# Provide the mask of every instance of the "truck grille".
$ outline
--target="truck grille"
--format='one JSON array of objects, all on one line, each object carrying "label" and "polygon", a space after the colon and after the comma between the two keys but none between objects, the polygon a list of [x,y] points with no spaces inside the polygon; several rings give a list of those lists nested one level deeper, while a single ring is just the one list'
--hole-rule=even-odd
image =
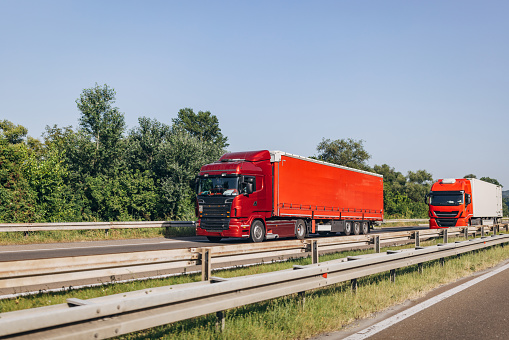
[{"label": "truck grille", "polygon": [[456,224],[458,219],[456,218],[449,218],[445,219],[436,219],[437,225],[440,227],[454,227]]},{"label": "truck grille", "polygon": [[458,215],[459,211],[441,212],[443,211],[436,211],[434,212],[437,217],[456,217]]},{"label": "truck grille", "polygon": [[208,231],[220,231],[229,229],[231,206],[230,202],[226,203],[226,198],[222,197],[208,197],[204,199],[205,203],[206,204],[202,204],[202,211],[200,214],[200,227]]},{"label": "truck grille", "polygon": [[204,229],[208,231],[219,231],[228,230],[229,228],[229,223],[230,219],[228,218],[223,219],[219,218],[202,218],[200,221],[200,228]]}]

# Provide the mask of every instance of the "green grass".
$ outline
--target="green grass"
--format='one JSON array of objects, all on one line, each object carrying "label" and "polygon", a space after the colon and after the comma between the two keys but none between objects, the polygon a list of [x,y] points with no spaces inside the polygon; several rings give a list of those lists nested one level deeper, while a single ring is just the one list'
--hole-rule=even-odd
[{"label": "green grass", "polygon": [[166,233],[165,228],[136,228],[122,229],[96,230],[65,230],[51,231],[17,232],[0,232],[0,245],[20,245],[27,244],[50,243],[75,242],[88,241],[110,240],[129,239],[151,238],[164,237],[172,237],[195,236],[195,229],[187,227],[170,227]]},{"label": "green grass", "polygon": [[[285,339],[306,338],[325,332],[337,330],[360,318],[365,318],[373,313],[403,302],[408,299],[414,299],[423,296],[434,288],[495,265],[509,258],[509,247],[492,247],[482,251],[464,254],[463,256],[447,258],[443,268],[436,260],[424,264],[424,273],[420,274],[415,266],[397,270],[396,282],[391,284],[388,272],[358,279],[358,293],[353,293],[349,283],[342,283],[323,289],[306,292],[306,299],[304,307],[299,296],[294,295],[241,307],[226,311],[226,329],[221,333],[216,326],[216,316],[212,314],[119,337],[123,339],[229,339],[239,338],[246,339]],[[0,312],[16,310],[63,303],[70,297],[86,299],[153,287],[200,281],[200,275],[187,275],[164,279],[143,281],[74,290],[53,294],[40,294],[8,300],[0,300]],[[235,277],[285,269],[297,265],[305,265],[312,261],[308,258],[289,261],[214,272],[214,276],[227,277]],[[372,253],[372,249],[327,255],[319,257],[321,262],[353,255]],[[440,243],[440,239],[421,243],[428,245]],[[412,248],[412,244],[401,247],[391,247],[391,249]]]}]

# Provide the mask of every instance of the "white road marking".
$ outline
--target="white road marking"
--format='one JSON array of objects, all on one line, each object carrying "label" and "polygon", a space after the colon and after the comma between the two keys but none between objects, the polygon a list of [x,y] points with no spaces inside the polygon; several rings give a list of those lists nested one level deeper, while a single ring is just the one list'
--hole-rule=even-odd
[{"label": "white road marking", "polygon": [[509,269],[509,264],[508,264],[501,267],[479,277],[469,281],[419,304],[404,311],[378,323],[356,333],[348,337],[344,338],[344,340],[358,340],[365,339],[376,334],[389,327],[417,313],[466,289],[505,270]]}]

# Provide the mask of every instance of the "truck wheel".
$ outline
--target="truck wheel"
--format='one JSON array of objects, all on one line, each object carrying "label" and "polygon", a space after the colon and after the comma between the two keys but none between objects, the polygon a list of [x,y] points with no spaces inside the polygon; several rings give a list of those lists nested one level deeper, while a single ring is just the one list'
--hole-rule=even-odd
[{"label": "truck wheel", "polygon": [[251,242],[256,243],[262,242],[264,240],[265,232],[265,228],[263,222],[259,220],[255,220],[252,224],[251,227],[250,236],[249,238]]},{"label": "truck wheel", "polygon": [[207,239],[211,242],[219,242],[222,238],[223,237],[217,236],[207,236]]},{"label": "truck wheel", "polygon": [[345,221],[344,235],[345,234],[347,236],[351,234],[352,230],[352,222],[350,221]]},{"label": "truck wheel", "polygon": [[361,228],[362,234],[367,235],[369,232],[369,223],[367,221],[363,221],[361,225]]},{"label": "truck wheel", "polygon": [[302,220],[300,219],[296,221],[295,228],[295,234],[296,238],[301,240],[305,238],[306,236],[306,223]]},{"label": "truck wheel", "polygon": [[353,223],[353,231],[355,235],[359,235],[360,233],[360,222],[357,222],[357,221]]}]

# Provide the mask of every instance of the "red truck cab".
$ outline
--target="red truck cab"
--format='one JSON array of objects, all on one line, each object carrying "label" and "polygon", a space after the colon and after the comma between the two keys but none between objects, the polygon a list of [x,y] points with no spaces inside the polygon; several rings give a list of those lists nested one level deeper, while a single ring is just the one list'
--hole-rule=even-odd
[{"label": "red truck cab", "polygon": [[[248,238],[250,234],[250,227],[254,219],[259,219],[263,221],[271,216],[272,208],[272,169],[270,163],[270,151],[252,151],[246,152],[226,153],[217,162],[205,165],[201,168],[198,179],[197,203],[199,222],[197,229],[197,235],[205,235],[212,241],[217,241],[224,237]],[[285,236],[293,236],[293,232]]]},{"label": "red truck cab", "polygon": [[441,228],[445,228],[457,226],[466,226],[470,224],[470,220],[473,214],[471,200],[471,182],[467,179],[441,179],[433,184],[431,191],[427,196],[427,202],[429,205],[429,224],[431,229]]}]

